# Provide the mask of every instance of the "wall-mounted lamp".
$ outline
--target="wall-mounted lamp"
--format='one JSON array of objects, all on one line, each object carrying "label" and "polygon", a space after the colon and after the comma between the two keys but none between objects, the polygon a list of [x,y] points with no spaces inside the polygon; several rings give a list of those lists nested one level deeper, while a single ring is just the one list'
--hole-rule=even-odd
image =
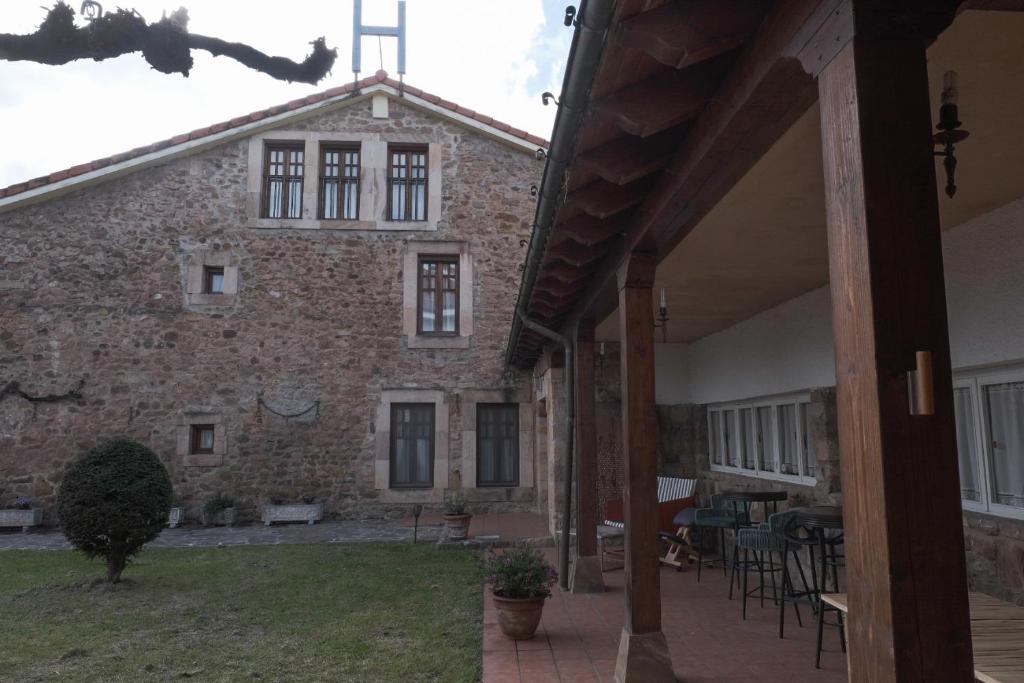
[{"label": "wall-mounted lamp", "polygon": [[538,193],[539,189],[537,185],[531,185],[530,189],[530,193],[531,197],[536,197]]},{"label": "wall-mounted lamp", "polygon": [[563,22],[566,27],[570,27],[576,23],[575,19],[576,17],[577,11],[575,7],[570,5],[565,8],[565,13]]},{"label": "wall-mounted lamp", "polygon": [[663,343],[667,343],[667,323],[669,319],[667,312],[667,303],[665,289],[662,287],[660,294],[659,310],[654,327],[662,330]]},{"label": "wall-mounted lamp", "polygon": [[546,156],[546,151],[542,148],[537,148],[536,152],[535,153],[537,160],[543,160]]},{"label": "wall-mounted lamp", "polygon": [[551,92],[545,91],[542,95],[542,101],[544,106],[550,105],[548,104],[553,101],[557,107],[558,104],[559,106],[559,102],[556,98]]},{"label": "wall-mounted lamp", "polygon": [[944,77],[942,100],[939,111],[939,123],[935,126],[941,131],[934,135],[934,144],[943,146],[943,150],[934,152],[935,156],[943,157],[943,162],[947,177],[945,189],[946,194],[952,198],[956,192],[955,173],[957,162],[955,155],[955,144],[961,142],[969,136],[969,132],[960,128],[961,123],[958,119],[958,91],[957,87],[958,77],[956,71],[947,71]]}]

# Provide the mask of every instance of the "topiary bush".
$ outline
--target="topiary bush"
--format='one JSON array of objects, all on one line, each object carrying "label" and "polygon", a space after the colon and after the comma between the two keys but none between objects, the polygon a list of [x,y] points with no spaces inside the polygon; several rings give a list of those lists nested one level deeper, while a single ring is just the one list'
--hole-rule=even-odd
[{"label": "topiary bush", "polygon": [[154,539],[166,524],[172,500],[172,486],[167,470],[152,451],[138,443],[123,438],[106,442],[86,452],[68,468],[59,491],[57,510],[60,527],[70,542],[88,557],[102,557],[106,560],[108,581],[117,583],[130,557],[139,552],[144,544]]}]

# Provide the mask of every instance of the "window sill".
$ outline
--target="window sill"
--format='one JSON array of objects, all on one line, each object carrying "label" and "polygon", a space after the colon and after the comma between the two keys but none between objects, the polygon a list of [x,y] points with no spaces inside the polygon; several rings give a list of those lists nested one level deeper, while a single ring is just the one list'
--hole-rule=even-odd
[{"label": "window sill", "polygon": [[185,467],[215,467],[223,464],[223,454],[208,453],[206,454],[191,454],[184,456],[182,462]]},{"label": "window sill", "polygon": [[407,336],[408,348],[413,349],[468,349],[470,345],[470,336],[434,335],[416,335],[414,336]]},{"label": "window sill", "polygon": [[721,473],[749,477],[749,478],[789,483],[793,484],[814,487],[817,482],[816,478],[770,472],[755,471],[712,464],[709,471]]},{"label": "window sill", "polygon": [[313,230],[358,231],[433,232],[438,230],[437,221],[402,222],[352,220],[333,220],[305,218],[291,219],[259,218],[248,218],[247,227],[255,229],[280,230]]}]

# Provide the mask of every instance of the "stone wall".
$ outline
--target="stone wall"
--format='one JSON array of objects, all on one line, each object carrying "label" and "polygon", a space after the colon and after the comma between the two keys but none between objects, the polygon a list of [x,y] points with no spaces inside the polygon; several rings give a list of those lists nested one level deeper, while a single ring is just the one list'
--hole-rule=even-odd
[{"label": "stone wall", "polygon": [[[247,228],[246,223],[247,140],[237,140],[51,200],[0,214],[0,319],[0,385],[13,380],[31,394],[61,393],[82,382],[83,400],[33,404],[11,395],[0,401],[0,484],[5,496],[30,495],[51,507],[65,467],[78,453],[106,437],[125,435],[149,445],[168,466],[178,495],[193,514],[206,498],[219,491],[234,496],[249,517],[269,496],[322,498],[331,515],[366,516],[409,510],[374,487],[375,415],[385,389],[435,389],[450,408],[449,443],[451,478],[458,482],[464,433],[476,427],[462,424],[461,395],[474,390],[530,391],[529,376],[505,368],[503,357],[519,281],[524,239],[528,237],[535,207],[528,188],[539,181],[542,165],[533,155],[392,99],[389,119],[373,119],[369,99],[301,121],[288,121],[291,130],[418,135],[439,145],[443,155],[442,209],[436,232]],[[403,333],[403,254],[407,240],[466,242],[472,259],[474,330],[467,349],[411,349]],[[228,305],[190,306],[187,273],[198,252],[237,266],[237,292]],[[191,466],[177,451],[177,441],[190,415],[213,415],[224,424],[224,454],[215,465]],[[532,483],[527,494],[511,496],[510,508],[534,505]]]}]

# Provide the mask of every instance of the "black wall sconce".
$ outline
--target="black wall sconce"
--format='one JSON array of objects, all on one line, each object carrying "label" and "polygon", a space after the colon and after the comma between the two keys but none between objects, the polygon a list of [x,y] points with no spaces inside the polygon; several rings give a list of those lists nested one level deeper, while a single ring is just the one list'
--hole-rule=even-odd
[{"label": "black wall sconce", "polygon": [[958,94],[957,83],[958,77],[956,71],[947,71],[944,77],[944,83],[937,127],[940,131],[933,136],[934,144],[943,146],[943,150],[936,150],[933,154],[943,158],[943,164],[946,171],[947,181],[945,188],[946,194],[951,198],[955,195],[957,188],[955,182],[955,174],[957,163],[955,155],[955,145],[970,136],[968,131],[961,129],[961,123],[958,118]]}]

